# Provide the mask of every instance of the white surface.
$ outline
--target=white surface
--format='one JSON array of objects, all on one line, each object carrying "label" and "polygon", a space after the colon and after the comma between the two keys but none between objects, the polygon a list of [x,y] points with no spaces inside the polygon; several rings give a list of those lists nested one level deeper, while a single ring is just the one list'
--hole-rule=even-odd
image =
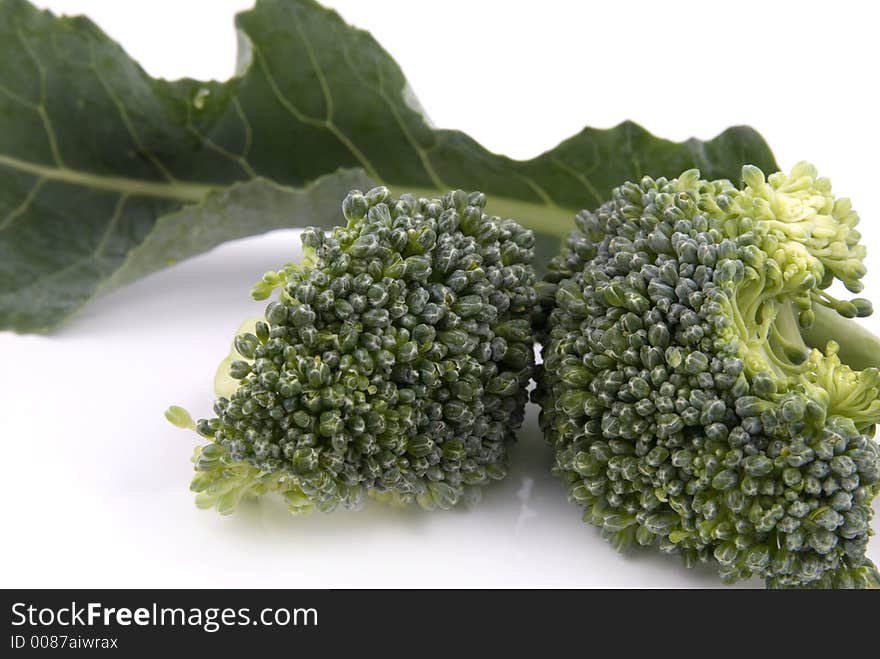
[{"label": "white surface", "polygon": [[[188,488],[195,435],[170,427],[161,414],[170,403],[182,404],[196,415],[210,414],[212,373],[240,321],[264,307],[248,299],[249,286],[266,270],[297,257],[298,241],[291,231],[229,244],[100,299],[52,337],[0,335],[4,372],[0,387],[0,436],[3,442],[4,541],[0,544],[0,585],[8,587],[88,586],[127,587],[254,586],[716,586],[711,569],[684,570],[676,560],[644,552],[618,555],[586,524],[548,471],[550,453],[538,435],[534,407],[512,456],[513,472],[505,482],[491,487],[474,510],[426,513],[369,506],[362,512],[291,518],[277,501],[248,505],[230,518],[195,509]],[[880,291],[880,264],[876,154],[880,153],[876,91],[880,47],[874,33],[876,15],[870,3],[740,3],[713,10],[705,3],[579,3],[545,0],[537,11],[518,4],[481,1],[418,3],[329,1],[351,22],[368,29],[398,59],[435,124],[463,129],[488,147],[520,158],[535,155],[588,124],[605,127],[630,117],[664,138],[709,137],[731,124],[748,123],[763,132],[784,169],[806,157],[834,180],[837,193],[853,197],[869,249],[867,291]],[[229,0],[124,2],[109,0],[46,0],[37,4],[65,13],[86,12],[154,75],[226,78],[234,67],[233,13],[250,3]],[[484,103],[464,103],[447,91],[460,80],[479,81]],[[447,32],[426,45],[426,26]],[[868,553],[880,562],[880,540],[873,540]],[[880,316],[867,324],[880,332]]]}]

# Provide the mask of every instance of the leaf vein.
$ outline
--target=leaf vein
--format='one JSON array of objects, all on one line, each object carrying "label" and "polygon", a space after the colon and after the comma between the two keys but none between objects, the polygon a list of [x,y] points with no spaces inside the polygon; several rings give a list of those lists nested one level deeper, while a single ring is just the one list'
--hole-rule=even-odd
[{"label": "leaf vein", "polygon": [[124,105],[104,78],[99,69],[95,60],[94,50],[90,42],[90,69],[94,74],[98,82],[118,111],[120,117],[127,130],[140,153],[146,157],[166,180],[173,183],[177,181],[175,178],[156,155],[143,144],[132,122]]},{"label": "leaf vein", "polygon": [[361,84],[372,91],[377,92],[382,100],[389,109],[402,132],[420,160],[426,173],[434,186],[440,191],[449,187],[439,176],[434,169],[428,154],[436,148],[436,142],[426,149],[421,147],[407,128],[397,110],[396,106],[386,93],[384,87],[384,77],[378,64],[376,69],[379,85],[373,85],[360,74],[351,58],[349,46],[345,39],[340,36],[339,41],[342,45],[342,53],[350,71]]},{"label": "leaf vein", "polygon": [[556,208],[558,207],[547,191],[532,179],[529,177],[519,173],[515,172],[516,177],[522,181],[532,189],[542,200],[545,205],[551,208]]},{"label": "leaf vein", "polygon": [[96,259],[104,254],[104,251],[111,235],[117,226],[128,198],[128,194],[121,194],[118,199],[112,215],[104,232],[97,246],[94,251],[94,256]]},{"label": "leaf vein", "polygon": [[16,208],[12,209],[0,223],[0,231],[5,230],[12,226],[15,221],[24,213],[33,202],[42,187],[46,181],[45,177],[40,177],[30,189],[20,204]]},{"label": "leaf vein", "polygon": [[256,173],[244,156],[240,154],[235,154],[213,140],[195,126],[192,120],[192,104],[186,101],[186,129],[195,137],[199,140],[201,146],[207,147],[209,149],[235,163],[240,167],[248,178],[253,179],[257,177]]},{"label": "leaf vein", "polygon": [[37,104],[14,92],[0,83],[0,93],[4,94],[14,101],[36,112]]},{"label": "leaf vein", "polygon": [[17,294],[34,289],[45,283],[68,273],[69,272],[90,261],[98,262],[110,234],[115,227],[125,201],[128,195],[121,195],[114,209],[114,213],[108,222],[107,226],[103,232],[95,249],[82,257],[59,269],[45,274],[23,286],[12,289],[3,294],[3,298],[12,294]]},{"label": "leaf vein", "polygon": [[325,102],[326,117],[325,122],[329,124],[333,123],[334,113],[333,99],[325,76],[321,68],[317,59],[311,43],[303,29],[300,21],[295,19],[294,24],[302,40],[310,62],[319,82]]},{"label": "leaf vein", "polygon": [[297,120],[304,124],[322,128],[329,131],[339,142],[343,144],[372,178],[379,180],[381,179],[372,164],[354,143],[332,123],[327,121],[308,116],[296,107],[281,91],[260,49],[253,45],[253,50],[270,87],[282,107]]},{"label": "leaf vein", "polygon": [[47,76],[44,66],[23,33],[20,26],[16,24],[16,35],[38,72],[40,95],[40,101],[33,106],[39,116],[44,128],[54,160],[59,167],[64,167],[64,161],[61,155],[57,138],[50,118],[46,109],[47,93]]},{"label": "leaf vein", "polygon": [[552,157],[550,160],[556,167],[576,179],[592,196],[597,204],[601,205],[604,201],[598,190],[589,179],[588,177],[558,158]]},{"label": "leaf vein", "polygon": [[241,156],[245,159],[249,158],[253,138],[252,131],[252,127],[249,120],[246,115],[237,96],[232,98],[232,103],[235,110],[242,123],[244,131],[245,142],[243,147]]}]

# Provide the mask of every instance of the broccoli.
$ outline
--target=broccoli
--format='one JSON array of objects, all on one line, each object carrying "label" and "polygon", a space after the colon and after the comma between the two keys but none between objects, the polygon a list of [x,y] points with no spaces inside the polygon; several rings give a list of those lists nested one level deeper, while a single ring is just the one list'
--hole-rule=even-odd
[{"label": "broccoli", "polygon": [[193,428],[211,442],[195,450],[195,475],[191,486],[200,507],[212,507],[229,514],[242,498],[278,492],[294,513],[359,507],[367,495],[402,504],[417,503],[425,508],[446,508],[478,494],[481,485],[506,475],[508,446],[522,421],[534,359],[529,317],[537,301],[532,266],[534,235],[513,221],[485,215],[485,195],[455,191],[435,200],[406,195],[394,200],[384,186],[366,192],[352,191],[341,205],[346,224],[328,235],[316,228],[303,232],[304,260],[266,274],[253,291],[256,299],[266,299],[278,288],[281,294],[265,308],[265,317],[234,339],[239,358],[227,365],[235,390],[215,401],[214,417],[194,423],[183,409],[172,406],[166,415],[176,425]]},{"label": "broccoli", "polygon": [[714,560],[726,582],[760,575],[769,587],[877,587],[878,571],[865,555],[872,501],[880,488],[880,451],[872,436],[880,417],[880,341],[846,319],[872,312],[865,299],[839,300],[826,291],[835,280],[853,292],[860,292],[864,252],[849,199],[834,199],[829,181],[803,162],[788,175],[744,167],[740,189],[726,180],[706,181],[693,169],[672,180],[645,178],[616,187],[610,200],[593,212],[580,211],[562,253],[555,258],[544,281],[538,283],[543,364],[534,397],[541,406],[540,424],[555,453],[554,471],[567,485],[570,501],[586,509],[584,517],[620,550],[637,543],[682,556],[686,565]]}]

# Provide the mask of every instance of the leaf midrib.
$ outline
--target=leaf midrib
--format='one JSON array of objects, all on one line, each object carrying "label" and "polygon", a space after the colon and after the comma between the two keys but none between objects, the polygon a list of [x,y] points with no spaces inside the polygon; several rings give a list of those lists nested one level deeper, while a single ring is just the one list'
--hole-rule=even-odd
[{"label": "leaf midrib", "polygon": [[28,173],[45,180],[56,181],[133,196],[165,198],[186,202],[197,202],[214,189],[212,185],[176,181],[172,182],[156,182],[117,176],[109,176],[63,167],[51,166],[0,154],[0,166]]},{"label": "leaf midrib", "polygon": [[[0,166],[28,173],[43,179],[98,189],[125,195],[171,199],[187,203],[197,203],[217,187],[211,185],[178,181],[163,182],[104,175],[63,167],[50,166],[0,154]],[[499,216],[512,217],[526,226],[540,232],[563,236],[570,228],[576,210],[499,196],[490,194],[488,211]],[[415,196],[434,197],[446,192],[427,188],[414,188],[410,186],[405,190]]]}]

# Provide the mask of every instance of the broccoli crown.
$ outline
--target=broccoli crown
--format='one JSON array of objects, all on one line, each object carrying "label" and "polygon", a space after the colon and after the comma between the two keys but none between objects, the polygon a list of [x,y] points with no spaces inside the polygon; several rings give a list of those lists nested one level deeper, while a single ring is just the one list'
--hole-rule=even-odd
[{"label": "broccoli crown", "polygon": [[[562,253],[554,260],[546,280],[538,285],[545,313],[543,364],[534,398],[542,405],[540,423],[556,454],[555,471],[568,486],[570,498],[618,549],[638,543],[683,556],[686,564],[713,559],[728,582],[758,574],[772,587],[877,586],[877,570],[865,556],[872,502],[880,486],[880,451],[871,437],[880,416],[878,369],[855,370],[842,362],[831,336],[846,337],[845,317],[870,314],[867,300],[836,300],[825,290],[836,278],[852,291],[860,291],[864,253],[849,200],[833,198],[829,180],[817,177],[814,167],[801,162],[788,176],[745,167],[741,189],[726,181],[704,181],[694,169],[673,180],[647,178],[617,187],[610,201],[593,212],[582,211]],[[802,334],[819,315],[826,324],[824,351],[806,347]],[[873,341],[860,352],[880,362],[880,342]]]},{"label": "broccoli crown", "polygon": [[197,451],[194,460],[197,472],[192,484],[199,505],[230,512],[242,497],[274,491],[284,496],[292,512],[359,507],[366,493],[401,503],[416,502],[425,508],[450,507],[488,481],[504,477],[507,467],[507,446],[523,419],[527,385],[533,370],[533,345],[528,317],[536,299],[532,262],[534,236],[515,222],[486,215],[484,194],[453,191],[438,199],[392,196],[381,186],[364,193],[353,191],[341,205],[347,224],[327,235],[315,228],[301,234],[306,258],[265,276],[255,288],[255,297],[265,299],[277,288],[281,291],[252,331],[240,334],[233,343],[240,357],[229,365],[229,375],[237,381],[233,392],[216,400],[213,418],[199,421],[197,431],[213,441]]}]

